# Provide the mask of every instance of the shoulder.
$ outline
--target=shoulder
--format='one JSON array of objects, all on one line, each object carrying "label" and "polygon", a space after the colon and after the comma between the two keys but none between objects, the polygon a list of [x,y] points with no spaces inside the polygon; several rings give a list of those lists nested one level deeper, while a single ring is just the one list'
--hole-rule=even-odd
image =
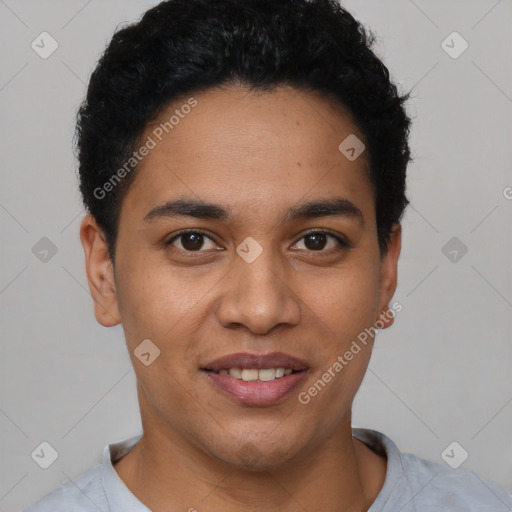
[{"label": "shoulder", "polygon": [[386,435],[376,430],[359,428],[353,428],[353,434],[377,453],[387,457],[386,475],[384,484],[369,512],[440,512],[512,512],[512,494],[503,488],[472,471],[461,468],[454,469],[446,464],[424,459],[413,454],[401,452],[397,445]]},{"label": "shoulder", "polygon": [[434,510],[463,510],[467,512],[503,512],[512,511],[512,495],[503,488],[472,471],[461,468],[453,469],[447,465],[423,459],[413,454],[402,453],[401,458],[405,479],[410,488],[412,500],[423,509],[430,506]]},{"label": "shoulder", "polygon": [[71,510],[74,512],[98,512],[98,510],[108,510],[105,494],[102,487],[101,480],[102,466],[99,464],[88,471],[70,481],[66,482],[56,489],[52,491],[21,512],[68,512]]}]

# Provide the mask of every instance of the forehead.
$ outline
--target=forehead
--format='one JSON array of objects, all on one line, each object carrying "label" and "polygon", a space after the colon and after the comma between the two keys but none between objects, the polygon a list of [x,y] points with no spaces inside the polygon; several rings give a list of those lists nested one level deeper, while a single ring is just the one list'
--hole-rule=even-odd
[{"label": "forehead", "polygon": [[[252,92],[242,88],[231,87],[211,90],[187,98],[166,107],[154,121],[148,125],[141,141],[153,140],[154,146],[140,162],[134,180],[123,202],[123,209],[147,209],[176,197],[185,195],[226,205],[235,211],[252,208],[254,213],[270,204],[284,201],[292,203],[328,194],[346,197],[354,202],[365,203],[373,201],[373,193],[368,176],[366,152],[352,162],[339,149],[339,145],[349,137],[356,137],[362,142],[364,137],[352,120],[350,114],[339,105],[318,95],[284,87],[268,92]],[[195,104],[192,109],[183,106]]]}]

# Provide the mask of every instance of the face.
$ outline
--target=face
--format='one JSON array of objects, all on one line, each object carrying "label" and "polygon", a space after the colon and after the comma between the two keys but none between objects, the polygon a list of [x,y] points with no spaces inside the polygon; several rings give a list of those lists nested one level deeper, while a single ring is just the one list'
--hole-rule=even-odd
[{"label": "face", "polygon": [[[134,181],[122,202],[114,273],[110,264],[103,236],[90,215],[82,221],[81,235],[85,250],[89,283],[96,302],[96,318],[105,327],[122,323],[136,376],[145,436],[157,432],[183,447],[230,464],[248,464],[254,467],[274,467],[318,449],[336,432],[350,427],[351,404],[368,366],[373,341],[371,337],[349,361],[343,357],[361,332],[375,324],[393,296],[396,285],[396,266],[400,248],[400,229],[393,233],[387,254],[379,258],[373,191],[367,173],[365,151],[356,160],[347,158],[337,147],[351,134],[365,140],[346,112],[319,96],[284,87],[258,95],[239,88],[218,89],[195,95],[196,106],[179,110],[186,102],[167,108],[147,130],[142,142],[149,136],[157,143],[140,162]],[[161,141],[154,133],[178,109],[183,115]],[[335,364],[341,356],[345,362],[341,370]],[[384,326],[390,326],[393,318],[385,317]]]}]

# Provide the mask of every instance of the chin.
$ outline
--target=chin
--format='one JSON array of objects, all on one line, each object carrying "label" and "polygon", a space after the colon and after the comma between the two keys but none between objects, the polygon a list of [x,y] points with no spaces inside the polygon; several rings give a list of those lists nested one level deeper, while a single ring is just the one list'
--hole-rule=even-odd
[{"label": "chin", "polygon": [[236,446],[226,446],[224,450],[220,451],[218,446],[216,450],[211,450],[210,453],[218,459],[227,464],[238,468],[256,472],[274,470],[288,463],[298,452],[297,447],[301,445],[296,442],[290,442],[292,437],[288,437],[286,442],[283,440],[256,440],[244,442],[242,439]]}]

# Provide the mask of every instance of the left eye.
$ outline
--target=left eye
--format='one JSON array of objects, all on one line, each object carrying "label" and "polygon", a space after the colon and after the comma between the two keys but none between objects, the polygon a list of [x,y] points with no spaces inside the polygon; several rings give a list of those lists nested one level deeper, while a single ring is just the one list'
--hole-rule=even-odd
[{"label": "left eye", "polygon": [[[340,238],[334,235],[324,232],[313,232],[307,234],[303,236],[300,240],[305,240],[304,244],[306,249],[318,252],[324,249],[332,249],[338,247],[345,247],[347,244]],[[331,243],[329,247],[329,237],[331,239]]]}]

